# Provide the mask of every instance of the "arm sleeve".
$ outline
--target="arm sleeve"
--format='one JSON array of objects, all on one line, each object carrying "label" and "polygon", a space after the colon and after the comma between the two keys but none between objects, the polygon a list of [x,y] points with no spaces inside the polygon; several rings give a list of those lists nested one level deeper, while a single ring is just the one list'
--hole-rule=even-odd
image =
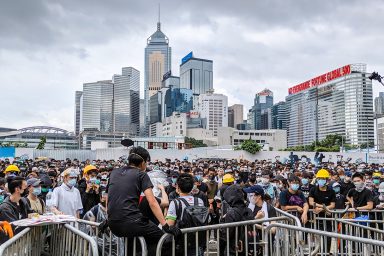
[{"label": "arm sleeve", "polygon": [[83,209],[83,206],[81,198],[80,193],[81,192],[77,191],[76,209],[79,210]]},{"label": "arm sleeve", "polygon": [[147,173],[140,171],[139,175],[140,181],[141,190],[143,193],[146,189],[150,188],[153,188],[153,185]]},{"label": "arm sleeve", "polygon": [[176,221],[177,218],[176,207],[174,200],[170,203],[168,210],[167,215],[165,219],[168,219]]},{"label": "arm sleeve", "polygon": [[309,197],[310,197],[314,198],[315,190],[315,186],[311,188],[309,192]]},{"label": "arm sleeve", "polygon": [[366,197],[366,201],[369,202],[373,202],[373,195],[371,191],[367,189],[366,195],[367,193]]},{"label": "arm sleeve", "polygon": [[332,188],[331,192],[331,196],[330,200],[331,204],[333,201],[335,204],[336,200],[336,194]]},{"label": "arm sleeve", "polygon": [[287,191],[285,190],[280,193],[279,201],[281,206],[287,206],[288,203],[287,198]]},{"label": "arm sleeve", "polygon": [[6,221],[10,222],[15,221],[17,220],[14,215],[12,211],[9,208],[5,207],[1,207],[0,212],[0,221]]},{"label": "arm sleeve", "polygon": [[53,206],[57,208],[59,207],[58,203],[59,199],[59,191],[60,187],[56,188],[55,188],[52,193],[52,202]]}]

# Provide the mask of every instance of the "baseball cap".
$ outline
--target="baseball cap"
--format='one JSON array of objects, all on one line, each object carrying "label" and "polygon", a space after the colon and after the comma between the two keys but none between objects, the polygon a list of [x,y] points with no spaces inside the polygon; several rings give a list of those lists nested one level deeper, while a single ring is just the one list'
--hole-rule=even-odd
[{"label": "baseball cap", "polygon": [[264,196],[264,189],[259,185],[255,185],[247,188],[243,188],[243,191],[246,193],[254,193],[259,195]]},{"label": "baseball cap", "polygon": [[39,179],[35,178],[31,178],[27,180],[27,186],[32,186],[34,187],[39,185],[43,182]]}]

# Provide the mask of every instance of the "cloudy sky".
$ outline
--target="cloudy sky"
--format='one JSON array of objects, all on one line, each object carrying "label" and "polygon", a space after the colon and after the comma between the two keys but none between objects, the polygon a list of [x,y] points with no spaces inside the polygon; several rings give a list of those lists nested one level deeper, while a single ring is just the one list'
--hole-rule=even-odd
[{"label": "cloudy sky", "polygon": [[[230,104],[241,103],[245,105],[245,114],[252,103],[255,94],[266,87],[274,92],[276,102],[284,99],[290,87],[308,79],[349,63],[367,63],[369,72],[378,71],[384,75],[384,0],[363,1],[347,0],[343,1],[303,0],[250,0],[236,1],[228,0],[212,1],[202,0],[186,1],[161,1],[161,16],[162,30],[169,38],[173,52],[172,61],[172,72],[178,75],[180,59],[190,51],[197,57],[212,59],[214,63],[214,90],[228,95]],[[123,66],[133,66],[141,71],[141,88],[143,88],[144,50],[146,40],[156,29],[158,1],[108,0],[64,0],[60,1],[24,0],[0,0],[0,127],[19,128],[38,125],[50,125],[73,131],[74,107],[74,92],[82,89],[82,83],[112,78],[113,74],[120,73]],[[384,90],[379,83],[374,83],[374,96]]]}]

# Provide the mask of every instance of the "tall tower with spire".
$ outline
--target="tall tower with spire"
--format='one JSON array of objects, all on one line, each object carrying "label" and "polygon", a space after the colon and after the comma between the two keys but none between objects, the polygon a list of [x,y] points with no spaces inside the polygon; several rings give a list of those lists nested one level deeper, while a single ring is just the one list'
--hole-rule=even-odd
[{"label": "tall tower with spire", "polygon": [[149,101],[151,96],[152,96],[160,90],[164,74],[171,70],[171,47],[169,47],[169,40],[167,36],[161,31],[160,12],[160,5],[159,8],[159,12],[158,16],[157,29],[147,40],[147,45],[145,49],[145,57],[144,92],[144,105],[145,127],[145,133],[148,134],[149,120]]}]

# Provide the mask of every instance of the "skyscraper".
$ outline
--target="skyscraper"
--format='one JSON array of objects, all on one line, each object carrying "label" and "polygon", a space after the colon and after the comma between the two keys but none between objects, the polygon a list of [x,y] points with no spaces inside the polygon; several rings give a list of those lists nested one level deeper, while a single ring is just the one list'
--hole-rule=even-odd
[{"label": "skyscraper", "polygon": [[241,104],[235,104],[233,105],[228,107],[228,127],[231,127],[236,128],[238,124],[242,124],[243,122],[243,105]]},{"label": "skyscraper", "polygon": [[222,94],[207,93],[199,95],[199,102],[198,107],[199,105],[200,118],[206,118],[206,129],[213,131],[214,136],[217,136],[218,127],[228,127],[228,97]]},{"label": "skyscraper", "polygon": [[75,130],[75,135],[78,136],[80,132],[81,118],[81,103],[83,92],[81,91],[76,91],[75,94]]},{"label": "skyscraper", "polygon": [[273,92],[267,89],[264,89],[264,90],[256,94],[253,107],[249,110],[248,117],[249,121],[248,122],[250,129],[254,129],[258,130],[265,129],[269,129],[264,127],[263,128],[262,122],[261,111],[270,108],[273,106]]},{"label": "skyscraper", "polygon": [[286,103],[282,101],[272,106],[274,107],[271,108],[272,121],[272,125],[271,129],[282,129],[286,130],[287,128],[287,114]]},{"label": "skyscraper", "polygon": [[[192,51],[182,59],[182,63],[180,65],[180,88],[184,88],[192,90],[193,94],[193,98],[194,104],[198,103],[198,95],[203,94],[213,90],[213,61],[211,60],[196,58],[194,57]],[[196,104],[194,107],[197,108]]]},{"label": "skyscraper", "polygon": [[287,112],[288,120],[287,124],[288,136],[288,146],[308,145],[317,140],[321,140],[330,134],[338,134],[345,137],[345,143],[356,145],[366,144],[368,142],[372,143],[374,139],[372,83],[366,72],[366,64],[351,64],[339,68],[289,88],[289,94],[286,98]]},{"label": "skyscraper", "polygon": [[140,72],[132,67],[123,67],[121,75],[113,75],[114,93],[114,103],[113,107],[114,119],[114,132],[125,132],[131,136],[138,135],[140,122],[140,100],[139,96],[140,84]]},{"label": "skyscraper", "polygon": [[83,83],[83,96],[81,114],[81,125],[80,130],[95,130],[103,132],[113,132],[113,84],[111,80],[105,80],[92,83]]},{"label": "skyscraper", "polygon": [[380,92],[379,95],[379,97],[376,97],[374,101],[375,107],[375,116],[378,118],[383,116],[384,114],[384,92]]},{"label": "skyscraper", "polygon": [[149,124],[149,105],[150,97],[154,95],[162,86],[163,75],[171,70],[171,47],[169,47],[169,39],[161,30],[160,16],[157,25],[157,29],[147,40],[147,45],[145,49],[145,66],[144,89],[144,109],[145,121],[146,133],[148,133],[147,129]]}]

